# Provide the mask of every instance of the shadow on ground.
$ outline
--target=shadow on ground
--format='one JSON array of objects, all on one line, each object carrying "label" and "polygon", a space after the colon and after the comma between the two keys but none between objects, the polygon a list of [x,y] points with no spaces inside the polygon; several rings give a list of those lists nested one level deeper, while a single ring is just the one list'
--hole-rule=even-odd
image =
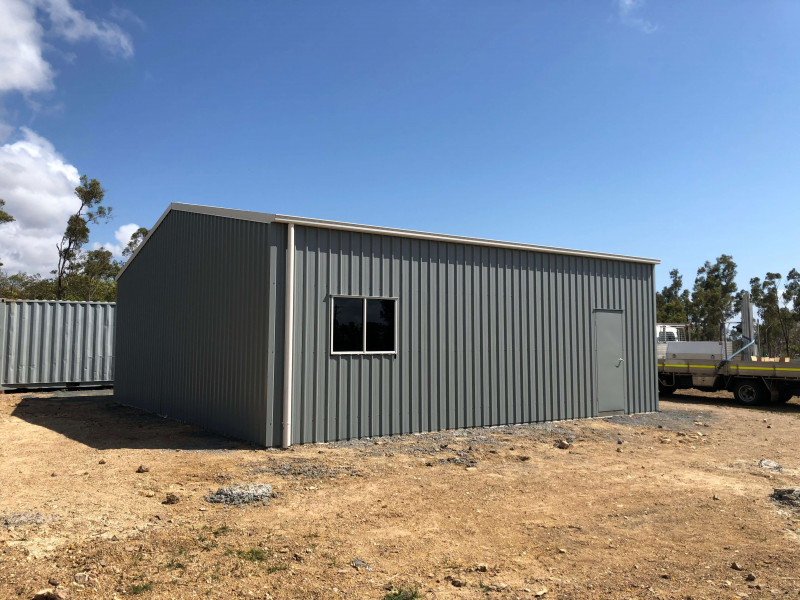
[{"label": "shadow on ground", "polygon": [[208,432],[197,427],[162,418],[140,410],[118,404],[110,391],[100,392],[62,392],[55,394],[32,394],[24,396],[10,415],[34,425],[44,427],[90,447],[100,450],[115,449],[179,449],[188,451],[197,450],[231,450],[254,447],[249,444]]},{"label": "shadow on ground", "polygon": [[678,402],[686,404],[693,404],[698,406],[705,405],[711,405],[735,407],[768,413],[797,414],[800,415],[800,397],[796,397],[787,403],[775,403],[760,405],[744,405],[734,400],[732,394],[723,392],[706,393],[690,390],[685,391],[677,391],[673,394],[669,395],[665,394],[659,394],[659,400],[663,402]]}]

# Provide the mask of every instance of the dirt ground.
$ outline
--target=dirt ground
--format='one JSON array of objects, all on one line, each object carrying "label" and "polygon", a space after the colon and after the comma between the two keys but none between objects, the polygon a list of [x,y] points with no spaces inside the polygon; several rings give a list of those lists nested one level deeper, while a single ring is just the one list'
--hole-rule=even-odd
[{"label": "dirt ground", "polygon": [[[41,588],[54,587],[70,598],[254,598],[258,599],[353,598],[423,598],[767,598],[800,596],[800,513],[769,498],[774,488],[800,487],[800,398],[785,405],[757,408],[736,406],[722,394],[685,393],[662,399],[660,413],[582,421],[449,432],[296,447],[287,451],[259,449],[118,405],[109,392],[0,394],[0,599],[31,598]],[[230,506],[206,502],[206,495],[232,483],[268,483],[276,493],[266,505]],[[168,493],[177,496],[177,504],[164,504]]]}]

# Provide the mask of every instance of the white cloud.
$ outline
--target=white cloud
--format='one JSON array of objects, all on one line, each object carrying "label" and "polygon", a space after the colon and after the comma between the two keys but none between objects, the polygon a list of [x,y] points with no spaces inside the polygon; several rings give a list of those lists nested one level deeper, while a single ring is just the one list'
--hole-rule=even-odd
[{"label": "white cloud", "polygon": [[87,18],[84,13],[74,8],[68,0],[34,0],[42,10],[47,13],[52,24],[53,32],[71,42],[75,42],[83,40],[96,40],[105,48],[111,52],[129,58],[133,56],[134,52],[132,40],[118,25],[104,21],[97,22]]},{"label": "white cloud", "polygon": [[42,40],[43,30],[37,21],[34,5],[23,0],[3,0],[0,4],[0,42],[0,93],[15,90],[23,92],[42,91],[52,88],[53,71],[51,67],[44,59],[42,53]]},{"label": "white cloud", "polygon": [[140,227],[139,224],[131,223],[120,227],[115,231],[114,236],[117,241],[116,244],[108,242],[100,244],[96,242],[91,245],[94,250],[102,248],[111,251],[115,258],[120,259],[122,258],[122,252],[127,246],[130,241],[131,237]]},{"label": "white cloud", "polygon": [[[73,191],[80,182],[79,171],[57,152],[51,142],[27,128],[21,128],[22,138],[0,146],[0,197],[6,201],[4,209],[15,218],[14,222],[0,225],[0,259],[9,273],[24,271],[28,273],[39,273],[46,277],[55,268],[57,261],[56,245],[60,242],[69,216],[78,210],[80,203]],[[92,244],[93,248],[106,247],[118,258],[139,225],[127,224],[118,228],[114,235],[117,243]]]},{"label": "white cloud", "polygon": [[66,162],[49,141],[26,128],[22,128],[22,139],[0,146],[0,197],[7,201],[5,209],[15,218],[14,222],[0,226],[0,258],[8,272],[25,271],[45,275],[56,266],[57,259],[56,244],[60,241],[69,215],[78,210],[80,202],[74,195],[74,189],[79,183],[79,174],[74,166]]},{"label": "white cloud", "polygon": [[620,21],[627,26],[637,29],[645,33],[653,33],[659,28],[647,20],[639,16],[639,12],[645,4],[645,0],[615,0],[617,7]]},{"label": "white cloud", "polygon": [[[46,91],[53,88],[54,69],[43,57],[43,37],[48,34],[55,35],[73,43],[80,41],[94,41],[113,54],[128,58],[134,55],[133,43],[129,35],[116,24],[101,20],[97,21],[87,18],[85,14],[72,6],[69,0],[1,0],[0,5],[0,81],[0,92],[17,91],[25,93]],[[45,31],[38,19],[40,13],[46,14],[51,28]]]}]

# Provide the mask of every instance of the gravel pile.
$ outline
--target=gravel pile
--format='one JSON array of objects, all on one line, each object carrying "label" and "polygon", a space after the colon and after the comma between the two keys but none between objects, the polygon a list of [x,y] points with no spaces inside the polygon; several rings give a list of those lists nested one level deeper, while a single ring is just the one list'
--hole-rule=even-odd
[{"label": "gravel pile", "polygon": [[260,504],[264,505],[268,503],[273,493],[272,485],[257,483],[255,484],[239,484],[220,487],[216,492],[205,497],[206,501],[212,503],[220,503],[230,505]]}]

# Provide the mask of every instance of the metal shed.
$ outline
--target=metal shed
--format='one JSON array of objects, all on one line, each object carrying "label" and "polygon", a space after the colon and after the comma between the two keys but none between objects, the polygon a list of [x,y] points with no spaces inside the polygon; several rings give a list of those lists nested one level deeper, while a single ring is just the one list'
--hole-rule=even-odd
[{"label": "metal shed", "polygon": [[0,389],[95,386],[108,386],[114,382],[114,331],[115,303],[93,302],[0,299]]},{"label": "metal shed", "polygon": [[274,446],[413,432],[569,419],[657,410],[654,267],[658,260],[183,204],[172,204],[119,275],[115,394],[120,402],[266,446]]}]

